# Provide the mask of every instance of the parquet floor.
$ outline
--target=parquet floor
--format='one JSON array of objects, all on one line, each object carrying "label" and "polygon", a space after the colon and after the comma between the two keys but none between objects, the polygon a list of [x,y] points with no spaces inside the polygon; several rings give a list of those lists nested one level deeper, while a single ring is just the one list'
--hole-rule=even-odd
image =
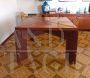
[{"label": "parquet floor", "polygon": [[60,44],[60,40],[59,37],[55,36],[52,36],[52,42],[49,42],[53,44],[50,47],[48,39],[49,41],[48,35],[47,33],[37,36],[37,38],[40,43],[38,44],[39,43],[32,41],[29,37],[28,40],[28,58],[26,60],[22,61],[22,63],[18,65],[16,61],[15,48],[15,41],[14,36],[10,37],[10,38],[4,45],[0,45],[0,78],[90,78],[90,31],[80,31],[79,34],[78,43],[78,47],[77,58],[76,65],[69,65],[67,61],[65,59],[65,42],[62,44]]}]

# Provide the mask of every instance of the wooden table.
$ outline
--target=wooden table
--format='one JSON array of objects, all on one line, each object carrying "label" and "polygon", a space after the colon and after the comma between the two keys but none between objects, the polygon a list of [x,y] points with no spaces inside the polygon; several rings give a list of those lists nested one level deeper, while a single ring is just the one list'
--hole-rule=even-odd
[{"label": "wooden table", "polygon": [[66,13],[58,13],[60,14],[56,13],[50,13],[52,14],[48,13],[46,14],[42,14],[43,17],[55,17],[59,16],[60,17],[67,17],[68,18],[77,26],[79,30],[89,30],[90,32],[90,13],[82,14],[72,14],[68,13],[70,14]]},{"label": "wooden table", "polygon": [[[50,28],[51,29],[53,34],[60,36],[61,36],[61,30],[63,31],[65,40],[66,40],[66,61],[67,59],[69,62],[69,64],[75,64],[76,62],[76,56],[77,48],[78,34],[78,30],[77,28],[68,18],[64,17],[59,18],[55,17],[33,17],[29,18],[20,24],[21,25],[16,26],[15,31],[16,44],[16,48],[17,62],[20,63],[20,62],[28,57],[27,50],[27,35],[28,31],[27,33],[28,30],[37,31],[38,34],[38,31],[42,31],[49,32]],[[68,55],[69,58],[67,58]]]}]

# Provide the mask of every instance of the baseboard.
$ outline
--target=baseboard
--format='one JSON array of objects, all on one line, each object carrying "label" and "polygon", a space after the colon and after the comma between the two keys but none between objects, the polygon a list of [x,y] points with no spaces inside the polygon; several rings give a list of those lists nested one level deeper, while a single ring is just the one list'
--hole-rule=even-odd
[{"label": "baseboard", "polygon": [[13,33],[2,43],[0,44],[2,45],[6,44],[4,43],[7,42],[9,39],[14,33]]},{"label": "baseboard", "polygon": [[28,14],[28,16],[33,16],[38,14]]}]

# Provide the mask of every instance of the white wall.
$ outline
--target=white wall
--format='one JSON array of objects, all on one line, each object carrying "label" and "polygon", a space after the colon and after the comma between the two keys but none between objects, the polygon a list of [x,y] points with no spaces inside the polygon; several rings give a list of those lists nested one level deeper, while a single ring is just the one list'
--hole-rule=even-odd
[{"label": "white wall", "polygon": [[41,5],[41,2],[37,0],[17,0],[18,10],[18,11],[22,11],[26,13],[29,13],[34,14],[40,12],[38,10],[38,6]]},{"label": "white wall", "polygon": [[[76,2],[58,2],[58,0],[51,0],[53,1],[48,1],[49,5],[50,3],[51,8],[63,7],[65,11],[66,7],[73,13],[75,13],[80,7],[82,11],[82,8],[86,7],[88,11],[88,8],[89,2],[82,2],[82,0],[76,0]],[[22,11],[26,13],[32,13],[30,14],[36,13],[40,13],[41,12],[40,7],[42,5],[43,1],[37,0],[17,0],[18,2],[18,11]],[[38,8],[39,6],[39,10]]]},{"label": "white wall", "polygon": [[0,44],[6,39],[14,32],[16,24],[15,16],[17,9],[17,7],[16,0],[0,0]]},{"label": "white wall", "polygon": [[58,0],[51,0],[53,1],[48,1],[51,7],[51,8],[55,8],[62,7],[64,10],[65,11],[67,7],[71,12],[72,13],[76,13],[80,8],[81,11],[84,10],[85,6],[87,11],[88,11],[89,2],[82,2],[82,0],[76,0],[76,2],[58,2]]},{"label": "white wall", "polygon": [[16,0],[0,0],[0,18],[2,17],[2,19],[1,18],[0,20],[5,19],[3,18],[5,17],[6,18],[8,15],[9,14],[15,13],[17,9],[16,4]]}]

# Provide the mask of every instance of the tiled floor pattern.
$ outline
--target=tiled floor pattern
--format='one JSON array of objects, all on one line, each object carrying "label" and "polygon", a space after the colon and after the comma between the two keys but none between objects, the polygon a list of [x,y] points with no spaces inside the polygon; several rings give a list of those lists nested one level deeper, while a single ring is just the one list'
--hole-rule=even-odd
[{"label": "tiled floor pattern", "polygon": [[78,45],[77,60],[76,65],[69,65],[67,61],[65,59],[65,41],[64,44],[60,44],[60,38],[56,36],[52,36],[52,41],[52,45],[49,45],[50,42],[48,43],[49,38],[47,33],[37,36],[37,38],[40,43],[39,43],[32,41],[29,37],[28,42],[28,59],[24,60],[21,64],[18,65],[16,62],[15,53],[15,43],[14,36],[11,37],[5,44],[0,46],[0,78],[90,78],[90,32],[88,31],[80,31],[79,34]]}]

